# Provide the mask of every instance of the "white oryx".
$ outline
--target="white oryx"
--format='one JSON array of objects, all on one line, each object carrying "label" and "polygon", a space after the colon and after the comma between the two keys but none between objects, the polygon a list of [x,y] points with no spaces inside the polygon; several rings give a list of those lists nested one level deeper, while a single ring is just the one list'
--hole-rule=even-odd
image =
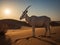
[{"label": "white oryx", "polygon": [[34,38],[35,36],[35,26],[44,26],[46,31],[44,35],[45,37],[47,33],[47,31],[49,31],[49,37],[51,33],[50,30],[50,24],[51,20],[50,17],[45,16],[41,16],[37,17],[38,16],[33,16],[29,17],[27,13],[28,12],[28,8],[31,6],[28,6],[22,14],[20,18],[20,20],[24,18],[25,18],[26,21],[32,26],[33,36]]}]

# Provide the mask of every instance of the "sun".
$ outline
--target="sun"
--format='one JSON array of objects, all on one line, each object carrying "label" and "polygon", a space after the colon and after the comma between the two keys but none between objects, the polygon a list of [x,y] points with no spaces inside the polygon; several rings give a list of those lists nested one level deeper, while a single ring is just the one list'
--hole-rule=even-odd
[{"label": "sun", "polygon": [[5,9],[4,12],[4,14],[8,15],[11,14],[11,10],[9,9]]}]

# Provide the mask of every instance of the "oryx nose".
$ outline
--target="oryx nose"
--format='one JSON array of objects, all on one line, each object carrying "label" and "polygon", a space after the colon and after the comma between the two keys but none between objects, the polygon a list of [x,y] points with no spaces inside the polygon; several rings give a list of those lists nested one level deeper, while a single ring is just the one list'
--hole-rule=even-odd
[{"label": "oryx nose", "polygon": [[22,20],[22,17],[19,19]]},{"label": "oryx nose", "polygon": [[22,19],[21,17],[20,20]]}]

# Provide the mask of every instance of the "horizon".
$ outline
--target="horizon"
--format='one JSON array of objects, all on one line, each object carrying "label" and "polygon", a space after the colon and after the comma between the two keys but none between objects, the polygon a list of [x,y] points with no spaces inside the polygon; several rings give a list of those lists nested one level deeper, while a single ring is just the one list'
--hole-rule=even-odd
[{"label": "horizon", "polygon": [[[28,15],[29,17],[33,15],[38,16],[45,16],[43,15],[50,17],[52,19],[50,20],[56,21],[60,21],[60,0],[0,0],[0,19],[12,19],[21,20],[19,19],[22,13],[26,8],[27,6],[32,5],[29,9],[28,12],[29,10]],[[5,12],[4,13],[4,11],[5,11]]]}]

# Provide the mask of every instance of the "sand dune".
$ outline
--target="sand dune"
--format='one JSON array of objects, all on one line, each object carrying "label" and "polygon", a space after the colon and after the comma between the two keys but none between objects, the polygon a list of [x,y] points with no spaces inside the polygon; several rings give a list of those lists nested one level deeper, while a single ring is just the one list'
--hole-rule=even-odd
[{"label": "sand dune", "polygon": [[[60,26],[56,26],[51,28],[51,32],[54,33],[55,32],[57,34],[52,34],[51,36],[53,37],[49,38],[39,37],[38,39],[34,38],[30,38],[29,40],[24,39],[18,40],[16,43],[15,41],[16,39],[25,38],[31,36],[32,36],[32,28],[30,27],[23,27],[20,29],[12,30],[8,30],[6,34],[7,35],[10,37],[12,44],[13,45],[60,45]],[[45,28],[36,28],[36,36],[43,35],[45,30],[43,29]]]}]

